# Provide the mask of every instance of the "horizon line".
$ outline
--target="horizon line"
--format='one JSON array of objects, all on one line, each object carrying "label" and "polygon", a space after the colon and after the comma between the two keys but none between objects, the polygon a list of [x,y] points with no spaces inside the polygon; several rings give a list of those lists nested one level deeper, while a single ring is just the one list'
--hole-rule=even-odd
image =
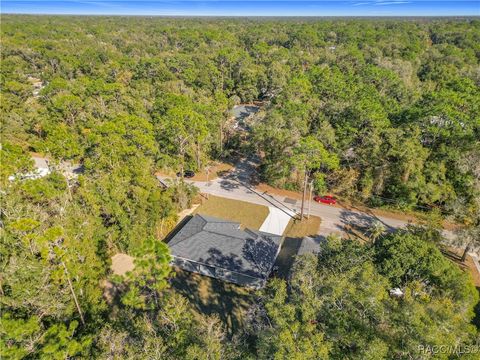
[{"label": "horizon line", "polygon": [[103,14],[87,13],[28,13],[4,12],[0,11],[0,15],[14,15],[19,16],[23,15],[30,16],[91,16],[100,17],[104,16],[123,17],[212,17],[235,18],[270,18],[274,17],[281,18],[343,18],[345,17],[356,18],[360,17],[365,18],[406,18],[404,17],[413,18],[450,18],[455,17],[476,18],[480,18],[480,15],[466,14],[438,15],[380,15],[382,14],[374,15],[230,15],[208,14],[180,14],[176,15],[168,14],[123,14],[113,13],[109,14],[107,13]]}]

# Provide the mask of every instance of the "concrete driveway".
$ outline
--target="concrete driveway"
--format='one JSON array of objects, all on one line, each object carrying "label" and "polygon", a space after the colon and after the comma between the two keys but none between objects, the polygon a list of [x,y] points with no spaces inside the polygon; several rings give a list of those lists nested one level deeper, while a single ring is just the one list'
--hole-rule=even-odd
[{"label": "concrete driveway", "polygon": [[261,226],[259,230],[265,232],[277,235],[283,235],[291,219],[295,216],[294,212],[289,210],[285,211],[273,206],[269,206],[269,213],[264,222]]}]

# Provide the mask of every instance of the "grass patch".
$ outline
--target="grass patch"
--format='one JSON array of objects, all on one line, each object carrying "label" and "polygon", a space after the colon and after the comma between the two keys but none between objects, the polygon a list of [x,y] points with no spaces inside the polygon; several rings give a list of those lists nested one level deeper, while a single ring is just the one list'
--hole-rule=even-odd
[{"label": "grass patch", "polygon": [[321,221],[319,217],[311,215],[309,219],[305,219],[301,222],[297,220],[297,221],[291,220],[287,228],[286,237],[298,237],[302,238],[306,236],[316,236],[320,227]]},{"label": "grass patch", "polygon": [[211,315],[217,315],[223,323],[229,335],[233,334],[244,326],[246,313],[249,307],[253,304],[255,291],[216,279],[184,271],[175,267],[176,276],[171,281],[172,286],[177,292],[186,297],[195,309],[202,314]]},{"label": "grass patch", "polygon": [[[186,180],[201,181],[213,180],[227,173],[235,167],[232,164],[225,162],[214,163],[211,167],[210,165],[208,176],[206,169],[202,169],[195,172],[195,177],[190,178]],[[166,168],[162,168],[155,172],[155,175],[158,175],[175,179],[177,171],[173,169]],[[186,171],[190,169],[185,168]]]},{"label": "grass patch", "polygon": [[242,224],[242,226],[257,230],[258,230],[269,213],[268,207],[230,199],[209,195],[208,200],[204,200],[203,204],[197,209],[195,213],[207,215],[219,218],[226,219],[238,222]]}]

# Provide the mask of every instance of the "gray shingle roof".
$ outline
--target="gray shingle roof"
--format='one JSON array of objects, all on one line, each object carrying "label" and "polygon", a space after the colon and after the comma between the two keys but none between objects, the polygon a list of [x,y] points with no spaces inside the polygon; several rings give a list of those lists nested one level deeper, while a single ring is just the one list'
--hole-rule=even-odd
[{"label": "gray shingle roof", "polygon": [[179,230],[168,244],[173,256],[220,268],[263,279],[267,278],[275,261],[282,240],[281,236],[248,229],[241,230],[239,223],[198,214],[193,217]]},{"label": "gray shingle roof", "polygon": [[249,105],[244,104],[235,106],[234,107],[231,111],[234,117],[238,120],[242,120],[244,119],[250,115],[258,112],[259,111],[259,107],[255,105]]}]

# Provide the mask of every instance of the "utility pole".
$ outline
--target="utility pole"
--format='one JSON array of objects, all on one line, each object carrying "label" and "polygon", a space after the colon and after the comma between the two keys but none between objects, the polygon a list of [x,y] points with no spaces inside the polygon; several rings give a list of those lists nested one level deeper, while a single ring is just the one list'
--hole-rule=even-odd
[{"label": "utility pole", "polygon": [[[210,167],[210,165],[207,165],[205,171],[206,171],[207,179],[207,186],[210,186],[211,185],[209,181]],[[209,194],[207,192],[206,195],[207,199],[209,198]]]},{"label": "utility pole", "polygon": [[207,184],[209,184],[209,177],[210,169],[210,165],[207,165],[205,169],[207,178]]},{"label": "utility pole", "polygon": [[302,201],[301,208],[301,219],[299,220],[303,221],[304,217],[304,209],[307,186],[308,176],[306,165],[305,167],[305,173],[303,187]]},{"label": "utility pole", "polygon": [[307,219],[309,219],[311,210],[312,190],[313,192],[313,181],[312,179],[309,183],[309,190],[308,207],[308,212]]},{"label": "utility pole", "polygon": [[182,159],[181,162],[181,179],[183,183],[184,178],[184,174],[185,150],[185,144],[188,139],[193,135],[191,134],[182,139],[180,138],[179,137],[180,143],[180,154]]}]

